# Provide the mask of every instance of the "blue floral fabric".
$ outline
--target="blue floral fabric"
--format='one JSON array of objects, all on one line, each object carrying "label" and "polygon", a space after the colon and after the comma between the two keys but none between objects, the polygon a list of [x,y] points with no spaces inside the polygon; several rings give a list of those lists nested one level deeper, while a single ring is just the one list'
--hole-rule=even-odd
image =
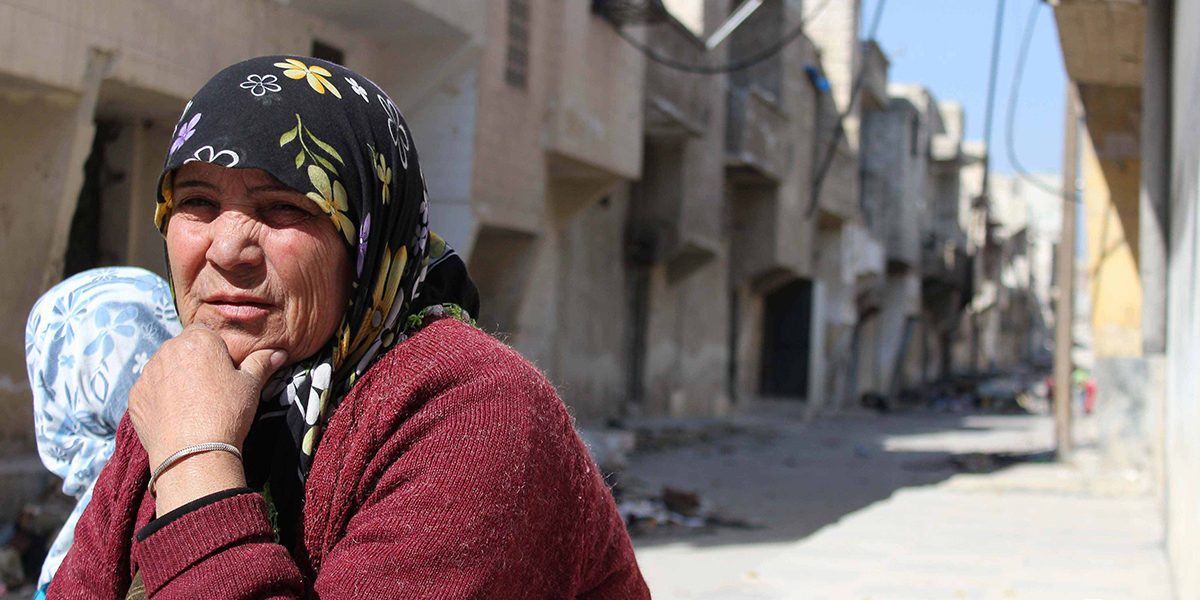
[{"label": "blue floral fabric", "polygon": [[72,544],[74,527],[90,498],[93,484],[114,450],[116,428],[126,410],[129,391],[147,362],[163,342],[182,331],[168,283],[147,270],[129,267],[92,269],[71,277],[49,290],[37,301],[28,318],[25,336],[25,352],[34,401],[35,433],[39,454],[46,468],[63,479],[63,492],[80,500],[51,547],[38,582],[40,590],[45,588]]}]

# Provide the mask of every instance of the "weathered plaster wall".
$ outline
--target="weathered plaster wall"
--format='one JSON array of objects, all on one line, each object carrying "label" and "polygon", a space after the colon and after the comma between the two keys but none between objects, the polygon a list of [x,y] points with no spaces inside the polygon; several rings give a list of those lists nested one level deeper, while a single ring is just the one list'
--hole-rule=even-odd
[{"label": "weathered plaster wall", "polygon": [[620,244],[629,203],[628,194],[623,190],[584,210],[562,233],[559,249],[561,256],[557,280],[559,306],[554,320],[543,313],[537,318],[545,319],[554,338],[553,355],[543,366],[577,419],[585,423],[601,423],[607,418],[620,417],[626,400],[628,374],[626,324],[628,308],[625,276]]},{"label": "weathered plaster wall", "polygon": [[1200,478],[1200,436],[1196,436],[1196,424],[1200,422],[1200,403],[1196,400],[1200,385],[1200,301],[1200,251],[1200,141],[1195,134],[1200,128],[1200,40],[1196,26],[1200,23],[1200,4],[1193,2],[1174,2],[1173,21],[1161,2],[1152,2],[1151,33],[1161,36],[1172,30],[1173,45],[1169,89],[1158,64],[1150,67],[1159,71],[1154,80],[1157,93],[1170,92],[1172,98],[1170,217],[1168,273],[1166,399],[1166,499],[1169,553],[1178,597],[1187,598],[1200,596]]},{"label": "weathered plaster wall", "polygon": [[1083,203],[1086,231],[1088,296],[1090,300],[1094,350],[1097,356],[1141,356],[1142,287],[1137,264],[1137,215],[1139,172],[1135,165],[1103,164],[1090,137],[1085,134],[1082,142],[1083,190]]},{"label": "weathered plaster wall", "polygon": [[648,414],[678,416],[719,416],[725,413],[729,405],[727,375],[729,346],[728,266],[727,253],[722,251],[716,259],[693,271],[681,280],[673,280],[664,267],[652,271],[650,316],[647,332],[648,343],[645,388],[645,407]]},{"label": "weathered plaster wall", "polygon": [[0,97],[0,140],[23,140],[21,144],[8,143],[0,144],[0,179],[7,191],[0,198],[0,255],[4,256],[4,275],[0,280],[0,344],[0,407],[6,416],[0,420],[0,451],[31,448],[33,437],[32,405],[24,357],[24,327],[29,310],[41,293],[42,276],[49,259],[45,250],[56,215],[64,184],[63,164],[68,154],[73,127],[74,106],[47,102],[45,98],[34,97],[18,100]]},{"label": "weathered plaster wall", "polygon": [[471,208],[472,178],[475,161],[475,139],[479,76],[478,67],[471,67],[439,88],[428,101],[414,107],[405,107],[405,116],[410,126],[414,143],[419,148],[422,171],[426,178],[430,202],[430,225],[465,257],[470,257],[477,222]]},{"label": "weathered plaster wall", "polygon": [[0,38],[0,55],[5,56],[5,74],[66,90],[79,90],[90,46],[120,51],[109,80],[172,98],[186,98],[219,69],[245,58],[272,53],[309,53],[314,36],[345,49],[347,61],[374,78],[387,64],[373,64],[374,42],[329,22],[302,13],[270,0],[209,0],[201,2],[182,0],[121,0],[113,2],[43,2],[32,0],[0,0],[0,21],[9,27]]}]

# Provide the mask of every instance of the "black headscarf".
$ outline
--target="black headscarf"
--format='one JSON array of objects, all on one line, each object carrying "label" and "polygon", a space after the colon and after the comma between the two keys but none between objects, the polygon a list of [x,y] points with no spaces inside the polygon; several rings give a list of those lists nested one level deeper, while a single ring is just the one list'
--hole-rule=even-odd
[{"label": "black headscarf", "polygon": [[[405,122],[391,98],[370,80],[341,66],[313,58],[276,56],[255,58],[227,67],[211,79],[188,103],[177,124],[162,176],[154,223],[164,233],[172,206],[172,178],[174,171],[187,162],[199,160],[227,167],[260,169],[313,200],[332,221],[352,251],[355,277],[340,325],[331,341],[315,355],[280,371],[266,387],[252,437],[265,437],[263,423],[282,419],[294,447],[286,455],[301,483],[307,475],[324,423],[355,382],[381,356],[428,317],[448,314],[468,320],[478,309],[478,295],[461,258],[428,227],[428,197],[417,154]],[[268,470],[277,471],[282,467],[276,457]]]}]

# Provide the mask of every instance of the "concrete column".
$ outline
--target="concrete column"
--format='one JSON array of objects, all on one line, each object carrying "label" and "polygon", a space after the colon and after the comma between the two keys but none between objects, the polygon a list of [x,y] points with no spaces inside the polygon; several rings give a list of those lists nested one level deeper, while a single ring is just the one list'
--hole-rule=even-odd
[{"label": "concrete column", "polygon": [[92,47],[89,52],[82,88],[83,93],[75,111],[70,153],[63,172],[66,181],[58,205],[58,210],[47,253],[50,258],[42,274],[41,289],[45,290],[61,279],[65,256],[69,240],[71,227],[84,177],[83,166],[90,152],[95,132],[94,120],[100,85],[112,67],[115,59],[114,52]]},{"label": "concrete column", "polygon": [[1142,330],[1147,372],[1145,395],[1148,407],[1150,454],[1150,470],[1159,498],[1165,497],[1166,377],[1169,241],[1171,168],[1172,86],[1173,2],[1169,0],[1149,0],[1146,7],[1145,44],[1143,64],[1141,135],[1141,184],[1139,204],[1139,265],[1143,294]]},{"label": "concrete column", "polygon": [[1167,231],[1170,181],[1171,81],[1171,2],[1167,0],[1150,0],[1147,4],[1141,123],[1141,177],[1139,211],[1139,265],[1143,296],[1142,318],[1143,350],[1147,355],[1164,353],[1166,348],[1166,297]]},{"label": "concrete column", "polygon": [[813,420],[826,407],[829,389],[826,376],[826,338],[827,288],[825,283],[817,278],[813,283],[810,322],[809,370],[808,379],[807,404],[804,416],[806,420]]}]

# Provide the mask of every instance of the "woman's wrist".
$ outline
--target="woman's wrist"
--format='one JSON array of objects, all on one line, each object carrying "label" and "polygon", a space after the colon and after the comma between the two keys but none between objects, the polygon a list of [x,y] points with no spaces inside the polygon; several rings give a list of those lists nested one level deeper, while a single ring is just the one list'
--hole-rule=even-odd
[{"label": "woman's wrist", "polygon": [[245,487],[246,483],[242,462],[237,456],[226,452],[207,452],[186,457],[160,474],[155,484],[156,516],[161,516],[187,503],[210,494],[232,488]]}]

